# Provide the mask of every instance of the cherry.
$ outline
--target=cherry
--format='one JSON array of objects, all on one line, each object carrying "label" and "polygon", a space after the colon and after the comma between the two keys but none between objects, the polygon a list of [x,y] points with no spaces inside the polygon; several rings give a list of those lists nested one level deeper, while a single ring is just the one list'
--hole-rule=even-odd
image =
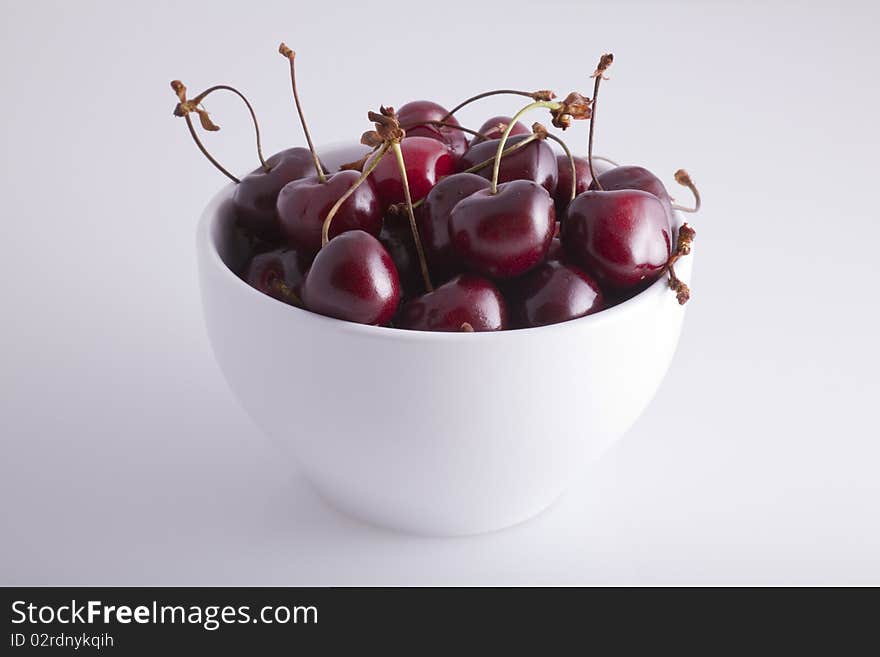
[{"label": "cherry", "polygon": [[639,166],[624,165],[615,167],[600,173],[597,180],[591,183],[591,189],[618,190],[640,190],[654,195],[660,200],[666,210],[670,228],[674,226],[674,221],[670,197],[665,187],[658,177],[648,170]]},{"label": "cherry", "polygon": [[[626,190],[604,191],[598,179],[597,190],[588,190],[577,196],[569,205],[561,227],[561,241],[571,260],[597,276],[604,289],[609,293],[634,291],[644,287],[664,272],[672,247],[672,237],[666,208],[657,196],[640,190]],[[600,83],[614,56],[607,54],[602,56],[594,75],[594,92],[588,151],[588,162],[593,179],[601,178],[596,175],[592,156],[596,104]]]},{"label": "cherry", "polygon": [[[572,169],[568,156],[563,154],[557,154],[557,161],[559,174],[557,187],[554,196],[556,207],[557,216],[562,217],[571,199]],[[574,156],[576,176],[576,195],[588,190],[593,182],[588,161],[585,157]],[[600,176],[612,165],[606,163],[594,161],[594,166]]]},{"label": "cherry", "polygon": [[445,281],[461,270],[461,265],[450,237],[449,222],[451,211],[458,202],[478,190],[488,188],[491,184],[486,178],[470,173],[457,173],[443,179],[432,188],[418,209],[417,220],[419,230],[425,250],[425,254],[433,277],[438,281]]},{"label": "cherry", "polygon": [[[313,255],[321,248],[323,223],[331,208],[359,179],[360,172],[347,170],[325,176],[323,182],[314,174],[289,183],[281,191],[277,199],[277,211],[283,233],[293,247]],[[331,238],[346,231],[360,229],[375,236],[379,234],[382,226],[382,213],[379,200],[373,185],[369,178],[354,190],[336,212],[329,234]]]},{"label": "cherry", "polygon": [[514,324],[519,327],[534,327],[563,322],[597,312],[604,307],[603,296],[598,284],[582,270],[575,266],[553,260],[544,263],[512,282],[507,296]]},{"label": "cherry", "polygon": [[[431,101],[422,100],[407,103],[397,110],[398,120],[406,132],[407,137],[423,137],[433,139],[445,144],[456,157],[460,157],[465,151],[468,145],[465,133],[454,126],[460,126],[457,119],[449,114],[448,110],[438,104]],[[448,125],[435,125],[442,122]]]},{"label": "cherry", "polygon": [[[500,183],[516,180],[529,180],[537,183],[552,194],[557,190],[558,172],[557,162],[552,148],[542,140],[538,139],[502,157],[498,179]],[[459,160],[458,170],[463,171],[474,167],[493,158],[496,154],[500,139],[493,139],[472,145]],[[506,147],[512,147],[526,139],[532,139],[532,135],[519,135],[507,140]],[[490,180],[493,173],[491,166],[486,166],[474,172]]]},{"label": "cherry", "polygon": [[282,235],[276,205],[277,198],[282,188],[289,183],[314,173],[312,154],[307,148],[295,147],[277,153],[268,159],[269,171],[259,168],[244,177],[236,187],[233,194],[233,204],[238,224],[246,231],[267,240],[276,240]]},{"label": "cherry", "polygon": [[302,289],[305,305],[311,311],[328,316],[359,323],[377,325],[386,324],[393,316],[397,308],[400,296],[400,284],[397,270],[389,254],[376,237],[362,230],[352,230],[343,233],[329,241],[318,253],[307,275]]},{"label": "cherry", "polygon": [[543,261],[549,249],[555,228],[555,213],[552,199],[544,187],[530,180],[515,180],[497,186],[495,194],[491,188],[476,191],[456,204],[450,213],[449,232],[457,253],[467,267],[493,278],[510,278],[521,274]]},{"label": "cherry", "polygon": [[301,305],[301,287],[308,269],[309,261],[298,252],[291,249],[275,249],[255,254],[248,263],[242,276],[248,284],[260,291],[279,300],[295,305]]},{"label": "cherry", "polygon": [[423,293],[425,289],[413,235],[407,217],[399,212],[389,212],[385,217],[379,237],[380,241],[389,253],[397,269],[400,281],[402,299],[408,299]]},{"label": "cherry", "polygon": [[[404,138],[399,145],[406,163],[406,172],[411,196],[416,199],[422,199],[441,177],[454,173],[456,158],[444,144],[438,140],[417,136]],[[392,157],[379,160],[372,173],[373,184],[385,209],[392,204],[406,202],[400,169]],[[376,161],[379,153],[375,153],[366,161],[364,170],[368,170]]]},{"label": "cherry", "polygon": [[[558,234],[552,238],[546,257],[546,261],[555,261],[564,262],[566,258],[565,252]],[[557,234],[559,230],[559,222],[557,222]]]},{"label": "cherry", "polygon": [[496,286],[488,280],[472,274],[460,274],[437,288],[404,304],[398,317],[398,325],[402,328],[429,331],[486,331],[501,330],[507,327],[507,310],[503,296]]},{"label": "cherry", "polygon": [[[478,132],[486,138],[475,137],[471,144],[474,145],[483,141],[501,138],[505,128],[512,121],[511,117],[498,115],[487,120],[482,124]],[[530,131],[527,126],[520,122],[516,122],[513,127],[510,134],[513,136],[520,135],[529,135]]]}]

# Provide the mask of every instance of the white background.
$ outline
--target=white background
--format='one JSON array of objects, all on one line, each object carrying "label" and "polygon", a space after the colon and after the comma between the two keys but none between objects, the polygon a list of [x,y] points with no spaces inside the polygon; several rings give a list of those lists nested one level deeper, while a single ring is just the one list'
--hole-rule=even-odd
[{"label": "white background", "polygon": [[[878,250],[878,23],[878,3],[719,2],[409,3],[277,2],[59,3],[2,1],[0,148],[0,584],[305,584],[880,583],[880,492]],[[235,83],[249,94],[263,122],[268,153],[302,140],[292,110],[285,61],[274,51],[282,38],[297,50],[301,90],[317,142],[356,138],[366,127],[366,110],[422,97],[448,104],[493,86],[590,90],[588,77],[600,52],[611,50],[618,56],[602,95],[596,146],[601,153],[652,168],[670,183],[673,170],[687,166],[705,194],[705,211],[695,219],[699,249],[693,299],[677,357],[658,396],[632,431],[551,510],[522,526],[481,537],[441,540],[403,536],[366,526],[329,509],[259,434],[227,390],[206,341],[195,274],[194,229],[201,207],[223,181],[190,144],[167,82],[178,76],[194,90],[219,82]],[[207,103],[223,131],[206,139],[233,171],[255,166],[246,116],[233,100]],[[491,114],[515,110],[520,101],[499,98],[461,115],[473,128]],[[583,151],[586,126],[577,126],[568,139]]]}]

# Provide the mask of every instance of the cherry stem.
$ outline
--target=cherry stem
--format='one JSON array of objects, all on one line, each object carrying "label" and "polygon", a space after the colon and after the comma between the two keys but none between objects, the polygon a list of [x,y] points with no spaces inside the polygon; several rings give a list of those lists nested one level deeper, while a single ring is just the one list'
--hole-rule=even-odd
[{"label": "cherry stem", "polygon": [[674,264],[683,256],[690,254],[693,240],[695,236],[695,231],[685,222],[679,230],[676,249],[667,262],[666,267],[669,278],[669,287],[676,292],[677,299],[680,305],[684,305],[690,298],[690,290],[688,286],[676,276],[674,269]]},{"label": "cherry stem", "polygon": [[[502,158],[515,152],[540,138],[537,134],[531,134],[520,141],[506,148],[502,153]],[[483,169],[488,166],[493,164],[496,160],[496,156],[493,156],[461,172],[462,173],[474,173]]]},{"label": "cherry stem", "polygon": [[555,135],[548,132],[546,136],[560,145],[568,158],[571,171],[572,181],[571,187],[570,200],[574,200],[577,195],[577,172],[574,157],[567,145],[562,139]]},{"label": "cherry stem", "polygon": [[399,167],[413,238],[419,260],[421,272],[424,281],[425,287],[428,292],[432,292],[434,288],[431,281],[426,260],[414,214],[413,207],[406,170],[405,162],[399,141],[396,140],[392,142],[391,147],[394,151]]},{"label": "cherry stem", "polygon": [[241,182],[239,178],[235,176],[219,163],[208,151],[198,136],[191,118],[189,114],[185,114],[184,118],[192,138],[203,155],[222,173],[235,183],[237,184]]},{"label": "cherry stem", "polygon": [[336,202],[331,208],[324,221],[322,227],[322,247],[327,245],[329,241],[329,233],[333,217],[335,216],[342,205],[367,178],[372,172],[383,158],[389,147],[388,142],[381,146],[376,155],[374,160],[367,166],[355,182]]},{"label": "cherry stem", "polygon": [[277,278],[272,284],[272,287],[288,301],[293,305],[299,307],[303,307],[303,303],[299,297],[287,283]]},{"label": "cherry stem", "polygon": [[289,60],[291,81],[293,94],[297,112],[307,143],[313,159],[319,181],[322,183],[326,183],[326,176],[323,170],[309,131],[304,114],[298,93],[295,69],[295,52],[282,42],[279,47],[279,53],[284,56]]},{"label": "cherry stem", "polygon": [[[535,99],[536,93],[527,91],[506,89],[498,89],[481,93],[464,100],[447,113],[443,119],[444,121],[452,116],[458,111],[464,107],[478,100],[495,95],[517,95]],[[550,98],[554,97],[551,94]]]},{"label": "cherry stem", "polygon": [[255,111],[250,103],[242,93],[233,87],[226,85],[216,85],[207,89],[193,98],[190,102],[194,105],[199,105],[209,95],[215,91],[224,90],[235,94],[244,102],[251,116],[254,127],[256,139],[256,147],[259,160],[264,170],[268,172],[272,169],[267,163],[262,153],[261,134]]},{"label": "cherry stem", "polygon": [[591,178],[599,191],[604,191],[595,172],[593,161],[593,153],[594,131],[596,116],[597,99],[600,85],[603,75],[600,73],[594,77],[594,87],[592,103],[592,110],[589,127],[588,148],[588,164]]},{"label": "cherry stem", "polygon": [[458,130],[472,135],[473,136],[486,140],[487,136],[477,131],[458,125],[446,122],[447,121],[427,121],[402,127],[405,131],[422,126],[429,126],[444,127]]},{"label": "cherry stem", "polygon": [[675,172],[674,176],[677,183],[688,188],[693,194],[695,201],[695,205],[691,208],[673,204],[672,209],[688,213],[695,213],[699,211],[701,207],[701,196],[698,190],[687,171],[680,169]]},{"label": "cherry stem", "polygon": [[504,147],[511,132],[518,121],[523,115],[532,110],[542,108],[548,108],[554,111],[562,107],[561,103],[550,101],[535,101],[525,106],[516,113],[506,127],[499,141],[496,153],[491,184],[491,194],[497,194],[497,184]]}]

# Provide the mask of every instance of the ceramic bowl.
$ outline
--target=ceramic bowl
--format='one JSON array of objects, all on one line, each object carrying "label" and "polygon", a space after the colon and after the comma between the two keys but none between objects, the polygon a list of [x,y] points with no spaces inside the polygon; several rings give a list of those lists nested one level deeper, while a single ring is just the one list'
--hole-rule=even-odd
[{"label": "ceramic bowl", "polygon": [[[453,535],[480,533],[519,523],[546,509],[581,472],[633,424],[656,393],[673,357],[685,313],[663,278],[634,298],[594,315],[546,327],[490,333],[432,333],[361,325],[324,317],[280,302],[253,289],[237,276],[246,254],[233,227],[230,184],[208,203],[198,228],[197,249],[205,321],[216,358],[235,396],[260,428],[294,458],[302,472],[325,499],[343,511],[374,524],[418,534]],[[329,167],[359,157],[359,148],[322,149],[322,158]],[[675,271],[688,282],[694,255],[681,260]]]}]

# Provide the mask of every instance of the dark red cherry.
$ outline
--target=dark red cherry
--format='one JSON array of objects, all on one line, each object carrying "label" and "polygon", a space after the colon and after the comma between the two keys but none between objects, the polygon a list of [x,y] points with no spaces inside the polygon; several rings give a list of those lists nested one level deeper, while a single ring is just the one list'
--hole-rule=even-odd
[{"label": "dark red cherry", "polygon": [[497,193],[492,194],[490,189],[478,190],[455,205],[451,212],[449,225],[450,235],[458,255],[468,268],[493,278],[510,278],[524,273],[545,259],[555,230],[555,213],[552,199],[544,187],[530,180],[517,180],[498,185]]},{"label": "dark red cherry", "polygon": [[566,260],[565,253],[560,240],[559,236],[554,236],[547,254],[546,259],[548,261],[558,261],[562,262]]},{"label": "dark red cherry", "polygon": [[604,290],[608,292],[637,290],[655,280],[663,271],[670,255],[671,237],[665,208],[656,196],[640,190],[621,190],[617,191],[586,191],[569,204],[566,217],[562,224],[561,240],[567,254],[575,264],[596,275]]},{"label": "dark red cherry", "polygon": [[461,264],[451,240],[449,230],[449,219],[453,207],[464,198],[479,190],[488,188],[491,184],[487,179],[472,173],[457,173],[442,179],[429,192],[416,214],[420,236],[432,277],[435,283],[443,282],[461,270]]},{"label": "dark red cherry", "polygon": [[429,331],[459,331],[464,330],[485,331],[501,330],[507,327],[507,312],[505,302],[500,291],[492,282],[472,274],[461,274],[435,289],[404,304],[398,318],[398,325],[402,328]]},{"label": "dark red cherry", "polygon": [[[668,192],[660,179],[647,169],[638,166],[626,165],[610,168],[600,173],[597,167],[598,181],[602,188],[609,191],[629,189],[645,191],[657,197],[664,204],[671,228],[674,224],[671,202]],[[598,165],[594,159],[594,168]],[[596,189],[595,183],[591,188]]]},{"label": "dark red cherry", "polygon": [[599,285],[580,268],[557,261],[547,261],[511,283],[507,297],[513,323],[518,327],[534,327],[563,322],[597,312],[604,307],[603,298]]},{"label": "dark red cherry", "polygon": [[[485,121],[477,132],[485,136],[487,140],[500,139],[505,129],[501,126],[508,126],[512,117],[504,116],[495,116]],[[531,132],[526,125],[518,121],[511,130],[510,136],[523,135],[527,135]],[[476,136],[472,141],[472,145],[479,143],[486,140]]]},{"label": "dark red cherry", "polygon": [[352,230],[333,238],[317,254],[303,284],[303,300],[309,310],[321,314],[358,323],[378,325],[387,323],[397,310],[400,294],[398,273],[390,256],[377,238],[361,230]]},{"label": "dark red cherry", "polygon": [[276,249],[256,254],[248,263],[242,276],[248,284],[265,294],[287,303],[295,303],[297,299],[301,297],[301,286],[306,274],[310,261],[295,250],[289,249]]},{"label": "dark red cherry", "polygon": [[239,225],[249,233],[270,241],[277,241],[281,234],[276,208],[276,200],[281,189],[290,182],[315,173],[314,159],[307,148],[295,147],[277,153],[266,161],[271,169],[267,172],[262,167],[243,177],[233,193],[233,204]]},{"label": "dark red cherry", "polygon": [[[545,188],[552,195],[557,187],[558,169],[554,150],[542,140],[538,140],[502,158],[498,182],[508,182],[514,180],[528,180],[536,182]],[[495,157],[499,140],[495,139],[472,145],[459,160],[458,170],[463,171],[485,161]],[[476,173],[491,180],[494,168],[490,164]],[[505,150],[528,136],[520,135],[507,140]]]},{"label": "dark red cherry", "polygon": [[425,290],[416,248],[408,215],[405,210],[401,212],[390,212],[385,215],[379,239],[390,255],[397,269],[400,282],[402,299],[408,299],[423,293]]},{"label": "dark red cherry", "polygon": [[[444,144],[437,140],[424,137],[407,137],[401,141],[400,146],[404,157],[410,192],[413,202],[422,199],[441,177],[454,173],[456,158]],[[375,186],[381,202],[386,208],[392,204],[405,202],[404,191],[398,163],[393,152],[388,152],[374,169],[370,177]],[[365,167],[369,167],[377,153],[367,161]]]},{"label": "dark red cherry", "polygon": [[426,122],[439,121],[457,126],[460,125],[457,119],[452,115],[447,118],[448,110],[438,104],[431,101],[422,100],[407,103],[397,110],[397,117],[400,124],[405,130],[407,137],[424,137],[434,139],[445,144],[456,157],[460,157],[466,150],[468,144],[466,134],[458,129],[444,126],[418,125]]},{"label": "dark red cherry", "polygon": [[[290,182],[281,189],[277,199],[277,210],[283,234],[292,246],[310,255],[314,255],[321,247],[323,223],[331,208],[338,200],[360,178],[360,173],[351,169],[326,176],[326,182],[321,182],[315,174]],[[382,213],[378,197],[371,181],[368,177],[342,205],[332,220],[329,233],[332,238],[346,231],[359,229],[377,236],[382,226]]]},{"label": "dark red cherry", "polygon": [[[557,157],[558,171],[558,183],[554,197],[556,205],[557,216],[561,218],[571,199],[571,164],[567,155],[558,153]],[[576,175],[576,196],[589,189],[590,189],[593,181],[587,159],[579,156],[574,156]],[[612,165],[594,158],[594,167],[598,176],[610,169]]]}]

